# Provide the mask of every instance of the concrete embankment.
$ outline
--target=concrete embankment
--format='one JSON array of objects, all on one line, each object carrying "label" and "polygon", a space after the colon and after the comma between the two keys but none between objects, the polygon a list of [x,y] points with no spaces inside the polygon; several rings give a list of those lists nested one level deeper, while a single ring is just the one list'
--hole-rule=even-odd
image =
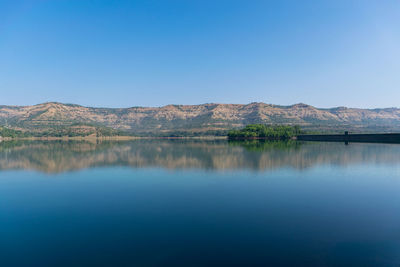
[{"label": "concrete embankment", "polygon": [[337,134],[327,135],[323,134],[319,135],[301,135],[297,136],[297,140],[302,141],[318,141],[341,142],[355,142],[378,143],[400,143],[400,133],[374,134],[350,134],[346,133],[344,134]]}]

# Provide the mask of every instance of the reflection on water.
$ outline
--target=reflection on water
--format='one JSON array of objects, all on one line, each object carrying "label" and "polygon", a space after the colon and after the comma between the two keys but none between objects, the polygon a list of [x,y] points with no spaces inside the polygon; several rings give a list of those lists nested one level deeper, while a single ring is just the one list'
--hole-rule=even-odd
[{"label": "reflection on water", "polygon": [[152,167],[158,167],[170,169],[197,169],[224,170],[247,169],[260,171],[286,167],[298,169],[303,169],[322,164],[328,164],[344,166],[363,163],[382,164],[395,164],[400,163],[400,146],[387,144],[351,144],[347,147],[342,143],[317,143],[283,142],[262,142],[258,141],[238,142],[189,140],[139,140],[135,141],[99,141],[95,142],[79,141],[27,141],[5,142],[0,143],[0,170],[17,169],[28,169],[51,173],[55,173],[102,166],[128,166],[133,168]]},{"label": "reflection on water", "polygon": [[0,266],[67,266],[339,266],[400,266],[400,145],[376,144],[310,143],[286,142],[242,142],[183,140],[138,140],[121,142],[0,142]]}]

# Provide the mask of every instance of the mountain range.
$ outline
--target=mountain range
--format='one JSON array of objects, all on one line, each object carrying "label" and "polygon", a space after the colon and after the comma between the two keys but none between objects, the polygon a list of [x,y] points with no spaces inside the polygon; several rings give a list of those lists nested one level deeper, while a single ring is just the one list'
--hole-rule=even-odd
[{"label": "mountain range", "polygon": [[331,108],[317,108],[303,103],[288,106],[284,106],[262,103],[238,104],[221,104],[181,105],[169,105],[161,107],[102,108],[81,106],[74,104],[66,104],[54,102],[49,102],[31,106],[10,106],[4,105],[0,106],[0,126],[21,131],[42,132],[51,129],[89,129],[93,127],[103,127],[128,133],[145,135],[150,134],[178,132],[205,133],[213,133],[256,123],[269,124],[279,124],[298,125],[311,131],[330,132],[349,130],[357,132],[388,132],[400,130],[400,108],[365,109],[341,107]]}]

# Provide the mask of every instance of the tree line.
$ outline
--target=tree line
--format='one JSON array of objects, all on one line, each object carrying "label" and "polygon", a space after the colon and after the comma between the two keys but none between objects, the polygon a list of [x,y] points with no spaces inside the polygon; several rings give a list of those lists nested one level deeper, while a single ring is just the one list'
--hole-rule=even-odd
[{"label": "tree line", "polygon": [[256,124],[251,124],[242,129],[236,130],[232,130],[228,132],[228,138],[232,140],[243,139],[255,139],[260,138],[258,139],[279,140],[288,140],[302,133],[299,126],[276,125],[274,126],[270,125]]}]

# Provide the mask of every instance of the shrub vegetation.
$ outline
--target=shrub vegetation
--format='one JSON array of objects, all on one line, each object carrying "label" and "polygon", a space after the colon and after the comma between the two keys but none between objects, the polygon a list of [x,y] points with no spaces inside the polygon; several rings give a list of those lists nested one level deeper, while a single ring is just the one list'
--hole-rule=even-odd
[{"label": "shrub vegetation", "polygon": [[228,132],[228,138],[232,140],[245,139],[257,139],[278,140],[288,140],[297,135],[301,133],[300,126],[286,126],[282,125],[272,126],[260,124],[251,124],[242,129],[238,130],[232,130]]}]

